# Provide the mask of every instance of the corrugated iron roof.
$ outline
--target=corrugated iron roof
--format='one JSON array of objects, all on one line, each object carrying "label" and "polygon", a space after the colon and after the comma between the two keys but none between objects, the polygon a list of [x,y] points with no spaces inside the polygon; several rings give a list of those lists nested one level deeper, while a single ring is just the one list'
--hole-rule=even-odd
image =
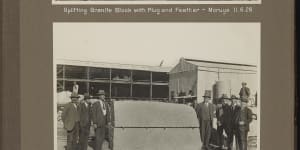
[{"label": "corrugated iron roof", "polygon": [[207,63],[218,64],[229,65],[244,66],[252,67],[256,67],[256,65],[244,64],[234,63],[222,62],[214,61],[200,60],[195,59],[183,58],[185,60],[191,62],[198,63],[196,62],[201,63]]},{"label": "corrugated iron roof", "polygon": [[248,71],[252,71],[257,72],[257,67],[256,65],[246,64],[231,63],[225,62],[211,61],[201,60],[191,59],[183,58],[182,60],[186,62],[194,65],[200,67],[204,68],[217,69],[227,69],[231,70]]},{"label": "corrugated iron roof", "polygon": [[132,70],[150,71],[155,72],[169,72],[171,69],[171,67],[162,67],[156,66],[138,65],[130,64],[112,63],[104,62],[86,61],[79,60],[61,59],[56,59],[55,62],[57,64],[65,65],[82,66],[96,67],[103,68],[123,69]]}]

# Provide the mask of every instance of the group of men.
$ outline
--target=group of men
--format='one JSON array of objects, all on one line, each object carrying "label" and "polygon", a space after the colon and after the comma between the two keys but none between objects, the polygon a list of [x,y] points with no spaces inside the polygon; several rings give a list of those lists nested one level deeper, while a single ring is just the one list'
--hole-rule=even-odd
[{"label": "group of men", "polygon": [[66,150],[87,150],[88,144],[88,139],[90,132],[90,127],[93,126],[95,133],[95,150],[102,150],[102,144],[105,138],[106,130],[110,125],[110,116],[109,114],[110,108],[108,104],[105,100],[105,94],[104,90],[99,90],[95,98],[98,100],[92,104],[90,101],[91,97],[87,94],[84,94],[84,100],[79,102],[79,96],[74,90],[70,97],[71,98],[71,102],[65,105],[64,109],[61,116],[64,126],[64,127],[67,132],[67,143]]},{"label": "group of men", "polygon": [[245,85],[245,83],[242,83],[243,87],[241,89],[239,94],[240,96],[239,98],[232,94],[230,98],[224,93],[221,98],[219,98],[216,105],[211,103],[211,91],[206,90],[203,97],[204,101],[196,105],[195,109],[199,120],[201,140],[203,144],[202,150],[209,150],[211,141],[212,141],[211,136],[213,132],[213,118],[217,119],[216,127],[217,125],[217,134],[216,139],[214,139],[217,143],[217,149],[225,149],[226,146],[228,150],[233,150],[233,140],[235,137],[236,145],[236,150],[247,150],[247,140],[249,129],[249,125],[252,120],[252,111],[248,107],[248,102],[250,91]]},{"label": "group of men", "polygon": [[[211,91],[205,91],[204,100],[202,103],[197,104],[195,108],[199,122],[200,128],[200,135],[203,146],[203,150],[209,150],[210,147],[213,122],[213,118],[217,118],[217,140],[216,138],[218,148],[223,149],[226,145],[228,150],[232,150],[234,138],[236,139],[236,150],[247,150],[247,138],[250,124],[252,120],[252,111],[247,107],[250,91],[246,86],[246,83],[242,83],[242,87],[239,94],[239,98],[232,94],[230,98],[225,94],[218,100],[217,105],[211,103]],[[104,90],[99,90],[95,97],[97,101],[92,103],[88,94],[84,94],[84,100],[79,102],[78,87],[74,87],[76,88],[70,96],[71,102],[65,105],[64,109],[61,116],[65,129],[67,132],[67,143],[66,150],[87,150],[88,144],[88,139],[92,125],[95,132],[95,150],[102,150],[102,145],[106,137],[107,130],[111,125],[110,107],[107,101],[105,101],[105,94]],[[225,136],[227,140],[223,140]],[[111,145],[109,145],[110,149]]]}]

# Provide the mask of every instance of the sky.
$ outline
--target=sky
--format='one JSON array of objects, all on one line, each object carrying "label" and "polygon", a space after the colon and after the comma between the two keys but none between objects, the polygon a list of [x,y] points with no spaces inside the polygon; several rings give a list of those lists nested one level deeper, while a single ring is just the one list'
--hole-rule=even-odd
[{"label": "sky", "polygon": [[214,61],[218,61],[258,65],[260,60],[260,23],[53,23],[53,39],[54,59],[65,59],[91,61],[128,64],[159,66],[163,59],[163,66],[171,67],[176,65],[181,57],[195,59]]}]

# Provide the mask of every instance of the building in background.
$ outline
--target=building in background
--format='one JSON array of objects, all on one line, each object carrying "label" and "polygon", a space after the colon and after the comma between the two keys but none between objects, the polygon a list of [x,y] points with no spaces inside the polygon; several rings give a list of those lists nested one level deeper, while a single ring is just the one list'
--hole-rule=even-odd
[{"label": "building in background", "polygon": [[[223,94],[231,95],[233,94],[237,96],[242,86],[241,83],[246,82],[251,91],[250,100],[252,104],[257,104],[258,81],[257,66],[253,65],[229,63],[209,61],[189,59],[182,58],[177,65],[172,68],[166,67],[110,63],[86,61],[68,60],[62,59],[56,60],[57,68],[57,92],[66,91],[71,91],[75,81],[79,86],[78,94],[83,94],[87,92],[93,95],[100,89],[106,90],[106,98],[117,99],[159,100],[169,100],[181,103],[197,102],[201,102],[205,90],[211,90],[213,93],[213,99],[216,100]],[[181,101],[179,100],[187,100],[187,102]]]},{"label": "building in background", "polygon": [[250,100],[252,105],[257,101],[258,83],[257,65],[240,64],[219,62],[199,60],[181,58],[179,63],[169,72],[169,85],[170,99],[176,101],[182,97],[188,95],[192,95],[188,93],[191,93],[195,97],[194,100],[200,103],[205,90],[211,90],[213,93],[213,100],[219,99],[222,94],[233,95],[239,96],[239,92],[242,86],[241,83],[246,82],[251,91]]},{"label": "building in background", "polygon": [[168,73],[171,68],[165,67],[160,67],[140,65],[119,64],[115,63],[94,62],[88,61],[66,60],[58,59],[60,60],[56,60],[57,88],[57,92],[66,91],[72,91],[73,86],[75,81],[79,86],[78,94],[83,94],[86,92],[90,93],[90,95],[94,95],[99,89],[105,90],[107,99],[108,98],[120,100],[121,99],[156,100],[168,100],[169,94],[169,77]]}]

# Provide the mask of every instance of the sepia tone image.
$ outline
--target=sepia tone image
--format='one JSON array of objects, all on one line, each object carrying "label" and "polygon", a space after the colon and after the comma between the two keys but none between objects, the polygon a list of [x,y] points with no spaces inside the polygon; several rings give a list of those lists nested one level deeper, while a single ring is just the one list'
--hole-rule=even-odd
[{"label": "sepia tone image", "polygon": [[55,150],[260,150],[260,27],[260,23],[53,23],[54,87],[54,144]]}]

